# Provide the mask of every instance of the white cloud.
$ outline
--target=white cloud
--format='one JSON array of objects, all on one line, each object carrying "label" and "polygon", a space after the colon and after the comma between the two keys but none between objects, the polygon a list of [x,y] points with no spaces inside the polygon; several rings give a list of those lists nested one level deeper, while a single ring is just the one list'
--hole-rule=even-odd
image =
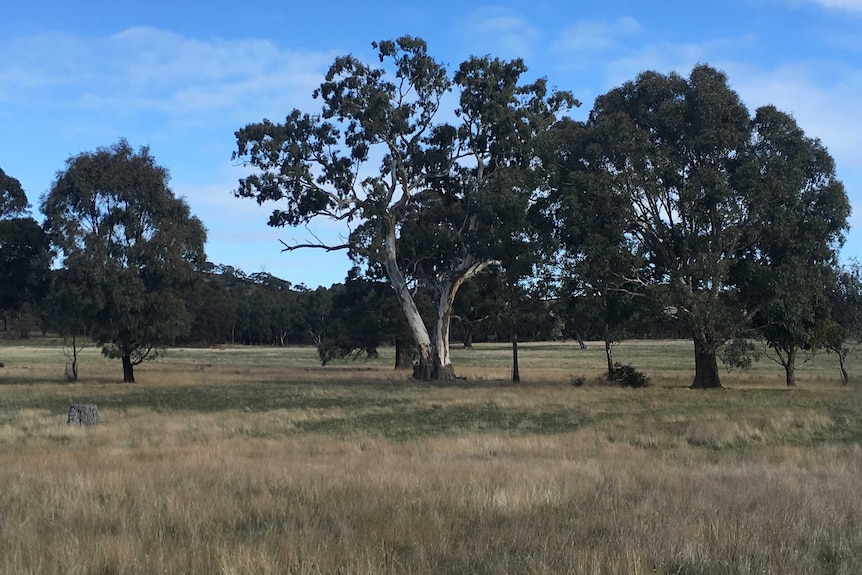
[{"label": "white cloud", "polygon": [[285,101],[309,102],[311,91],[319,82],[333,54],[325,52],[302,52],[284,49],[267,40],[197,40],[155,28],[142,27],[129,29],[107,37],[87,38],[55,34],[13,40],[4,47],[4,57],[0,63],[0,100],[56,98],[58,90],[64,94],[63,100],[73,106],[93,110],[147,110],[176,115],[204,115],[236,112],[246,109],[253,100],[256,106],[279,103],[279,113],[287,112]]},{"label": "white cloud", "polygon": [[556,50],[570,53],[574,56],[585,53],[603,52],[620,46],[621,39],[637,35],[643,29],[638,21],[630,17],[624,17],[612,22],[582,22],[566,27],[563,31],[560,38],[556,43]]},{"label": "white cloud", "polygon": [[825,144],[836,161],[838,168],[862,169],[862,134],[855,124],[855,119],[862,116],[862,100],[857,96],[862,90],[862,67],[856,69],[835,65],[831,66],[819,61],[791,63],[774,69],[757,68],[740,64],[727,68],[731,82],[752,110],[762,105],[773,104],[778,108],[793,115],[808,136],[818,138]]},{"label": "white cloud", "polygon": [[862,12],[862,0],[812,0],[816,3],[826,8],[831,9],[843,10],[855,12]]},{"label": "white cloud", "polygon": [[522,58],[528,61],[533,51],[534,47],[541,37],[541,33],[529,23],[527,19],[503,7],[492,6],[479,9],[465,16],[462,32],[466,46],[472,54],[483,55],[489,53],[502,58]]}]

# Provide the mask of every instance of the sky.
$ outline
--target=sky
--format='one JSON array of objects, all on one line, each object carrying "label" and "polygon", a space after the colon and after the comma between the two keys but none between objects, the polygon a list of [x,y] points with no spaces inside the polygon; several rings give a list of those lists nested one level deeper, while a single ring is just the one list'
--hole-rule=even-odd
[{"label": "sky", "polygon": [[235,130],[266,118],[279,122],[294,108],[316,113],[321,105],[311,95],[335,57],[350,53],[373,64],[375,55],[370,42],[410,35],[426,39],[431,55],[453,68],[471,55],[524,59],[531,77],[546,77],[551,86],[573,92],[584,105],[570,115],[585,119],[595,98],[649,70],[686,76],[698,62],[724,70],[751,112],[768,103],[792,114],[808,136],[819,138],[832,154],[854,209],[841,259],[845,264],[862,254],[862,0],[724,0],[720,2],[611,0],[601,2],[532,0],[495,3],[441,0],[422,3],[373,0],[309,2],[259,0],[247,3],[218,0],[129,0],[114,3],[86,0],[27,0],[2,7],[3,33],[0,37],[0,168],[20,181],[34,207],[70,157],[127,139],[133,147],[148,146],[157,163],[170,170],[172,191],[186,200],[208,229],[207,256],[211,262],[237,267],[248,273],[264,272],[311,287],[342,282],[351,264],[345,254],[306,250],[282,253],[282,243],[308,241],[310,232],[329,240],[346,232],[329,222],[313,223],[310,229],[270,229],[265,223],[274,205],[259,206],[252,200],[234,198],[238,180],[247,172],[230,157],[236,147]]}]

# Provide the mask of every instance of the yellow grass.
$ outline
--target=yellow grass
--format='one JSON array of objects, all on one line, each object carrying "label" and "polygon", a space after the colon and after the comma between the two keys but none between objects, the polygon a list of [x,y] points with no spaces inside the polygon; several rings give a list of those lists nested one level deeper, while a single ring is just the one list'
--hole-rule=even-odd
[{"label": "yellow grass", "polygon": [[[457,350],[458,373],[469,378],[447,386],[421,386],[388,369],[388,358],[356,366],[316,367],[312,350],[173,350],[165,360],[140,367],[137,386],[117,385],[119,366],[88,350],[81,365],[82,383],[60,384],[65,361],[59,347],[0,347],[7,368],[0,373],[0,563],[1,574],[302,573],[455,573],[782,574],[862,572],[862,435],[860,387],[839,387],[828,355],[805,367],[797,390],[784,390],[780,368],[759,364],[756,372],[725,377],[729,390],[703,393],[685,389],[684,343],[635,343],[619,348],[654,377],[656,386],[641,391],[593,385],[578,389],[567,383],[574,374],[599,375],[602,366],[599,345],[581,353],[569,344],[525,349],[522,375],[529,382],[517,387],[493,379],[506,376],[506,346],[481,346],[475,354]],[[98,402],[104,425],[91,428],[65,426],[65,411],[73,400]]]}]

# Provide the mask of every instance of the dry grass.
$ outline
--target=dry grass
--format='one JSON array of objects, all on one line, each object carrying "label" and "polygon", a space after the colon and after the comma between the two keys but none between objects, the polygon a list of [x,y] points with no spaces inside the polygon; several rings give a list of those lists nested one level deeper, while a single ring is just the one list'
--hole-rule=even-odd
[{"label": "dry grass", "polygon": [[[684,343],[633,343],[617,352],[655,377],[657,386],[643,390],[567,385],[572,374],[598,375],[603,357],[564,346],[529,347],[522,357],[522,373],[531,383],[515,387],[492,379],[506,376],[507,348],[494,345],[456,353],[466,380],[447,386],[418,386],[386,368],[388,358],[354,367],[316,368],[312,350],[174,350],[165,360],[139,369],[137,386],[114,385],[120,367],[88,351],[82,364],[82,383],[59,385],[64,361],[58,348],[0,347],[7,368],[0,379],[0,574],[298,573],[415,574],[530,573],[796,574],[862,572],[862,388],[837,386],[829,360],[807,365],[798,390],[783,390],[781,369],[758,365],[759,374],[731,374],[725,381],[731,390],[703,393],[680,387],[690,375],[683,364]],[[96,401],[105,424],[94,428],[66,427],[65,411],[71,401]]]}]

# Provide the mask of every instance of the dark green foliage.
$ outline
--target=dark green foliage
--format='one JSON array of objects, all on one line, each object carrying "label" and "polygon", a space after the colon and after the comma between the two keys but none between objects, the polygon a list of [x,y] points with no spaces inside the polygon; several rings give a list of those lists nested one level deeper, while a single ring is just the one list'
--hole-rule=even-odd
[{"label": "dark green foliage", "polygon": [[749,200],[746,191],[733,186],[734,159],[744,152],[749,137],[748,113],[722,73],[707,66],[697,66],[687,80],[673,73],[667,77],[651,71],[597,99],[588,127],[596,132],[602,151],[602,162],[609,166],[613,188],[632,209],[628,230],[653,273],[654,296],[664,297],[666,309],[672,310],[694,335],[696,351],[695,388],[720,386],[714,355],[732,327],[744,321],[744,310],[729,280],[728,257],[744,248],[742,237],[746,228]]},{"label": "dark green foliage", "polygon": [[[397,349],[400,342],[411,341],[411,335],[391,286],[387,283],[361,277],[358,270],[354,268],[343,285],[333,286],[331,291],[332,311],[323,336],[317,344],[319,355],[323,366],[336,359],[352,359],[377,357],[377,348],[382,345],[395,345]],[[396,357],[396,368],[412,367],[411,354],[403,351],[401,355]]]},{"label": "dark green foliage", "polygon": [[50,284],[49,268],[53,256],[48,238],[38,223],[31,218],[0,219],[0,313],[5,313],[26,304],[35,307],[45,295]]},{"label": "dark green foliage", "polygon": [[3,332],[11,322],[20,335],[26,335],[37,326],[38,308],[50,283],[49,270],[53,256],[49,242],[40,225],[34,220],[24,215],[29,206],[25,193],[18,180],[7,175],[0,168],[0,318]]},{"label": "dark green foliage", "polygon": [[759,358],[755,344],[751,341],[741,337],[736,337],[729,341],[719,349],[719,356],[728,371],[735,369],[745,369],[750,368],[753,362]]},{"label": "dark green foliage", "polygon": [[854,263],[850,266],[837,271],[828,294],[831,310],[831,317],[825,325],[823,337],[827,350],[837,353],[843,384],[849,383],[849,377],[846,367],[846,355],[851,348],[850,342],[862,343],[862,272],[858,263]]},{"label": "dark green foliage", "polygon": [[186,304],[186,290],[193,286],[195,269],[204,264],[205,229],[182,199],[176,198],[168,186],[168,171],[156,164],[148,149],[133,150],[124,139],[109,148],[101,148],[91,153],[82,153],[69,159],[65,170],[60,172],[42,206],[51,239],[62,253],[64,267],[71,272],[68,278],[83,292],[96,295],[76,303],[71,313],[89,319],[91,335],[102,347],[106,356],[123,359],[124,381],[134,382],[133,365],[158,356],[158,348],[187,333],[191,319]]},{"label": "dark green foliage", "polygon": [[622,387],[640,388],[649,387],[651,384],[651,378],[636,369],[633,365],[629,364],[615,363],[614,367],[615,379]]},{"label": "dark green foliage", "polygon": [[25,193],[19,181],[13,177],[9,176],[0,168],[0,218],[14,217],[23,215],[29,206]]},{"label": "dark green foliage", "polygon": [[788,385],[794,385],[798,351],[809,355],[824,346],[830,314],[828,295],[836,263],[836,252],[842,243],[850,211],[850,205],[842,184],[836,179],[834,161],[818,140],[807,137],[792,117],[769,106],[759,108],[751,122],[752,141],[736,173],[739,183],[752,191],[752,208],[760,215],[761,225],[752,225],[746,236],[751,247],[742,257],[737,273],[751,309],[755,310],[753,321],[758,336],[763,338],[786,371]]},{"label": "dark green foliage", "polygon": [[[716,355],[725,342],[745,331],[756,313],[769,315],[761,323],[774,331],[767,338],[782,349],[788,337],[804,345],[803,332],[812,333],[822,315],[814,298],[822,286],[820,270],[830,265],[842,240],[849,208],[843,186],[835,179],[832,159],[818,141],[806,138],[790,117],[770,107],[761,108],[752,119],[722,72],[705,65],[697,65],[688,78],[648,72],[597,99],[585,129],[591,134],[577,173],[588,174],[591,160],[604,175],[597,176],[628,212],[624,238],[633,242],[633,247],[620,252],[642,255],[646,265],[635,268],[650,296],[687,328],[694,340],[696,372],[692,387],[720,387]],[[584,194],[594,180],[583,177],[565,184]],[[622,276],[628,268],[614,264],[610,271]],[[794,293],[795,275],[805,279]]]},{"label": "dark green foliage", "polygon": [[189,332],[187,336],[180,340],[196,344],[222,344],[230,341],[237,322],[237,308],[238,302],[234,299],[220,276],[210,270],[197,275],[194,283],[187,292],[186,304],[192,318]]}]

